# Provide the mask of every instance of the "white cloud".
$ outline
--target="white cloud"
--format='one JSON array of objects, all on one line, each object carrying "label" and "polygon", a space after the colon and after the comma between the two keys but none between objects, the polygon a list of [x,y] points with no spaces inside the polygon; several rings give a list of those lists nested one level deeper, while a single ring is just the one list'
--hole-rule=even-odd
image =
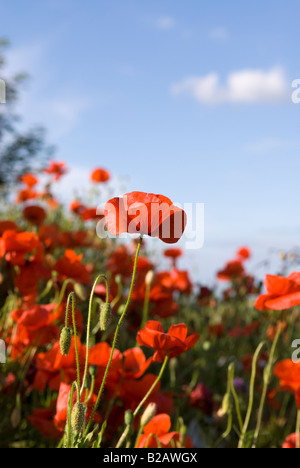
[{"label": "white cloud", "polygon": [[176,23],[174,19],[175,18],[173,18],[169,16],[162,16],[157,19],[155,23],[157,28],[164,30],[168,30],[173,29]]},{"label": "white cloud", "polygon": [[171,91],[175,95],[185,94],[202,103],[212,104],[233,103],[262,103],[283,102],[290,98],[290,85],[285,75],[284,70],[280,67],[275,67],[267,71],[261,70],[247,69],[233,72],[228,75],[224,85],[221,84],[219,75],[216,73],[211,73],[205,76],[199,77],[189,77],[171,87]]}]

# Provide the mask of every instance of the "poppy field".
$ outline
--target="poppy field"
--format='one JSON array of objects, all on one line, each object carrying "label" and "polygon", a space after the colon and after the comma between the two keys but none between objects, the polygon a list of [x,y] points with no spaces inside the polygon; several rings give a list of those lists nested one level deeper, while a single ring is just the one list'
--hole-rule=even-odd
[{"label": "poppy field", "polygon": [[[282,272],[269,272],[263,283],[248,272],[247,263],[252,254],[248,246],[238,245],[230,260],[216,271],[216,282],[221,286],[221,292],[207,284],[194,283],[190,272],[180,266],[186,252],[178,243],[184,234],[188,215],[170,200],[167,194],[132,192],[119,197],[107,198],[102,210],[98,209],[97,190],[102,191],[112,175],[105,168],[91,170],[89,182],[94,190],[94,204],[77,198],[67,207],[52,195],[55,185],[69,170],[63,162],[51,161],[41,174],[25,173],[18,179],[13,199],[1,208],[0,223],[0,362],[0,447],[8,448],[300,448],[300,363],[297,352],[300,336],[300,274],[297,270],[297,259],[283,255]],[[162,247],[165,269],[154,263],[148,248],[149,236]],[[106,236],[99,236],[98,223],[105,227]],[[41,189],[40,176],[45,182]]]}]

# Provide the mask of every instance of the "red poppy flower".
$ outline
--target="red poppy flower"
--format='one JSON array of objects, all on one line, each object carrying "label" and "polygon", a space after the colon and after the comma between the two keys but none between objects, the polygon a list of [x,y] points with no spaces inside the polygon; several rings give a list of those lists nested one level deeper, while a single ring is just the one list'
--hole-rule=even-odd
[{"label": "red poppy flower", "polygon": [[54,176],[54,178],[56,181],[60,180],[61,177],[67,173],[67,170],[65,166],[65,163],[63,162],[50,161],[48,168],[44,169],[44,171],[43,172]]},{"label": "red poppy flower", "polygon": [[0,257],[5,256],[5,259],[11,263],[16,266],[21,266],[25,265],[29,261],[41,261],[43,257],[43,247],[38,237],[35,233],[24,232],[18,233],[14,231],[5,231],[0,241]]},{"label": "red poppy flower", "polygon": [[300,364],[287,359],[288,360],[283,360],[277,363],[274,368],[274,374],[280,381],[280,388],[296,393],[300,388]]},{"label": "red poppy flower", "polygon": [[153,358],[153,361],[162,362],[168,353],[170,358],[178,356],[193,347],[199,339],[199,334],[193,334],[187,337],[187,327],[184,323],[170,326],[168,333],[164,333],[162,326],[160,322],[152,321],[148,321],[145,326],[145,328],[139,331],[137,335],[137,342],[142,346],[146,346],[154,349],[155,351]]},{"label": "red poppy flower", "polygon": [[212,394],[210,390],[206,385],[202,383],[198,383],[196,387],[191,391],[190,396],[189,394],[191,406],[199,408],[202,411],[206,414],[211,416],[213,411],[213,401]]},{"label": "red poppy flower", "polygon": [[51,408],[35,408],[32,412],[28,417],[28,421],[37,429],[47,438],[50,439],[59,440],[62,435],[62,431],[59,431],[54,425],[53,419],[56,412]]},{"label": "red poppy flower", "polygon": [[[36,367],[37,371],[35,377],[33,385],[37,390],[42,391],[47,387],[54,391],[58,391],[61,381],[70,384],[76,379],[75,339],[73,335],[69,352],[67,356],[62,355],[61,353],[59,341],[56,341],[52,348],[48,351],[44,353],[39,353],[36,358]],[[77,345],[81,372],[83,372],[83,365],[85,361],[85,346],[83,346],[77,337]]]},{"label": "red poppy flower", "polygon": [[267,293],[259,296],[254,306],[260,311],[267,310],[285,310],[296,306],[300,304],[300,272],[294,272],[286,278],[281,276],[266,275],[264,283]]},{"label": "red poppy flower", "polygon": [[234,280],[234,279],[242,277],[244,274],[244,268],[240,260],[232,260],[227,263],[224,269],[219,271],[217,274],[218,279],[219,279],[223,281],[227,281]]},{"label": "red poppy flower", "polygon": [[181,256],[182,256],[182,250],[179,248],[169,248],[171,249],[166,249],[164,252],[164,256],[174,259],[176,259]]},{"label": "red poppy flower", "polygon": [[20,190],[17,194],[16,203],[21,203],[30,200],[35,199],[40,195],[30,187],[27,188],[22,190]]},{"label": "red poppy flower", "polygon": [[80,214],[86,207],[80,201],[76,200],[75,200],[71,202],[70,206],[70,210],[75,213],[78,214]]},{"label": "red poppy flower", "polygon": [[63,258],[57,260],[53,268],[59,275],[60,280],[64,281],[69,278],[73,279],[79,283],[90,284],[90,275],[88,270],[86,266],[81,262],[83,254],[78,255],[71,249],[65,251]]},{"label": "red poppy flower", "polygon": [[97,168],[91,172],[91,180],[95,183],[102,183],[108,181],[110,178],[110,173],[106,170],[102,168]]},{"label": "red poppy flower", "polygon": [[[56,413],[54,418],[54,422],[55,426],[59,431],[63,431],[65,427],[67,417],[68,403],[71,387],[72,386],[61,382],[58,395],[56,410]],[[87,409],[85,417],[87,421],[91,415],[92,409],[96,402],[97,397],[94,393],[90,399],[87,405]],[[96,412],[94,419],[95,422],[100,422],[102,417]],[[77,400],[76,393],[78,392],[74,391],[73,400],[73,404]],[[85,395],[83,392],[82,399],[82,403],[85,399]]]},{"label": "red poppy flower", "polygon": [[13,360],[20,356],[28,346],[43,346],[59,338],[59,328],[52,321],[54,305],[52,304],[48,304],[46,305],[33,305],[13,310],[11,314],[11,319],[17,323],[17,327],[12,336],[11,343],[12,347],[11,356]]},{"label": "red poppy flower", "polygon": [[126,350],[123,354],[123,362],[122,366],[119,370],[125,379],[137,379],[141,377],[145,372],[148,368],[152,361],[152,357],[146,359],[145,355],[141,349],[137,347]]},{"label": "red poppy flower", "polygon": [[4,221],[0,221],[0,236],[2,236],[4,232],[9,230],[12,231],[17,231],[18,229],[18,228],[17,224],[12,221],[6,220]]},{"label": "red poppy flower", "polygon": [[92,208],[85,208],[80,212],[80,216],[83,221],[87,221],[96,219],[100,221],[100,220],[104,218],[104,215],[100,213],[97,213],[97,208],[90,207]]},{"label": "red poppy flower", "polygon": [[[145,396],[153,385],[157,378],[157,376],[150,373],[145,375],[139,379],[127,379],[123,381],[121,386],[119,389],[119,396],[122,400],[126,408],[133,410],[136,408],[139,403]],[[150,399],[153,399],[155,395],[157,395],[160,389],[160,383],[158,383],[153,390],[149,399],[144,403],[144,407],[146,407],[150,401]]]},{"label": "red poppy flower", "polygon": [[249,248],[247,247],[242,247],[237,251],[237,255],[242,261],[250,258],[251,254],[251,252]]},{"label": "red poppy flower", "polygon": [[169,414],[158,414],[144,427],[143,433],[139,438],[137,448],[158,448],[160,444],[161,448],[172,448],[171,441],[175,443],[179,441],[180,437],[179,432],[169,432],[171,428],[171,420]]},{"label": "red poppy flower", "polygon": [[41,207],[37,205],[32,205],[24,208],[23,213],[24,218],[29,222],[34,225],[39,226],[43,223],[47,216],[45,210]]},{"label": "red poppy flower", "polygon": [[164,256],[171,259],[173,267],[177,266],[176,265],[177,260],[183,253],[181,249],[179,248],[169,248],[164,251]]},{"label": "red poppy flower", "polygon": [[286,438],[284,443],[283,444],[282,448],[285,449],[296,449],[297,447],[297,439],[298,435],[299,434],[293,433]]},{"label": "red poppy flower", "polygon": [[138,192],[126,193],[122,198],[114,198],[108,201],[105,206],[104,211],[107,227],[110,233],[114,235],[119,235],[122,233],[126,233],[146,235],[159,238],[166,243],[176,243],[181,237],[185,229],[186,223],[186,215],[184,211],[177,207],[165,196],[148,193]]},{"label": "red poppy flower", "polygon": [[29,262],[23,266],[20,266],[17,274],[14,281],[16,287],[23,298],[27,305],[33,304],[36,300],[38,294],[38,290],[39,282],[43,279],[47,279],[51,276],[51,272],[39,262],[32,261],[34,262]]},{"label": "red poppy flower", "polygon": [[213,290],[205,286],[201,286],[200,289],[198,296],[199,305],[202,307],[206,307],[210,305],[212,305],[212,307],[215,303]]},{"label": "red poppy flower", "polygon": [[29,188],[35,186],[38,182],[38,178],[34,175],[30,173],[26,173],[18,178],[18,181],[23,183],[29,187]]}]

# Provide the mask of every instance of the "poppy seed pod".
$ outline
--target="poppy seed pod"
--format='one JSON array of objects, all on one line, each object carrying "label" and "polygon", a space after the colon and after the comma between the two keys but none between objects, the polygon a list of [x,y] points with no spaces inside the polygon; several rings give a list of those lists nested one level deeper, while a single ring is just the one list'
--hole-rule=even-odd
[{"label": "poppy seed pod", "polygon": [[82,432],[84,424],[85,418],[85,409],[82,403],[80,402],[76,402],[72,410],[71,417],[71,425],[73,430],[75,434],[79,434]]},{"label": "poppy seed pod", "polygon": [[96,365],[92,365],[89,367],[89,371],[90,375],[95,377],[97,373],[97,367]]},{"label": "poppy seed pod", "polygon": [[131,425],[133,421],[133,412],[130,410],[129,410],[125,412],[124,419],[126,425]]},{"label": "poppy seed pod", "polygon": [[68,327],[64,327],[61,332],[60,339],[60,347],[62,355],[63,355],[67,356],[69,352],[71,345],[71,329]]},{"label": "poppy seed pod", "polygon": [[156,403],[152,403],[154,402],[150,403],[149,404],[146,408],[141,418],[141,423],[140,421],[141,427],[142,427],[146,426],[153,418],[156,414],[157,410],[157,406]]},{"label": "poppy seed pod", "polygon": [[106,330],[110,319],[111,313],[111,307],[110,303],[105,303],[101,305],[100,312],[100,329],[101,331],[105,331]]}]

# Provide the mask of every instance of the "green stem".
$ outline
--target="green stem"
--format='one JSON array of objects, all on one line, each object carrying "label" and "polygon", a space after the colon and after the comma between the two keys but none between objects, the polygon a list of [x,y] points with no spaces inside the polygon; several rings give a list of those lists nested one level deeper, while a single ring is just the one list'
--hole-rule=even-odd
[{"label": "green stem", "polygon": [[296,448],[299,449],[300,447],[300,410],[298,410],[297,415],[296,432]]},{"label": "green stem", "polygon": [[169,359],[168,354],[165,358],[163,363],[159,374],[157,378],[145,396],[139,404],[135,410],[133,414],[134,418],[137,415],[142,407],[148,399],[151,394],[161,379],[162,376],[167,364]]},{"label": "green stem", "polygon": [[150,298],[150,293],[151,289],[152,281],[147,281],[146,286],[144,302],[143,307],[143,314],[142,318],[141,327],[139,328],[143,329],[148,319],[149,306]]},{"label": "green stem", "polygon": [[256,375],[256,371],[257,361],[260,353],[262,349],[265,344],[265,342],[261,342],[263,343],[260,343],[254,355],[252,365],[252,370],[250,383],[249,400],[247,412],[242,431],[238,446],[238,448],[244,448],[245,440],[252,412],[254,399],[254,388]]},{"label": "green stem", "polygon": [[138,258],[142,242],[142,237],[141,235],[139,242],[136,253],[134,264],[132,277],[131,284],[126,304],[125,305],[122,314],[119,319],[115,332],[112,345],[110,356],[108,363],[106,367],[103,379],[98,394],[96,402],[86,428],[85,435],[88,431],[94,417],[96,411],[98,407],[106,381],[107,377],[111,364],[116,346],[119,331],[129,306],[133,290],[136,273],[137,265]]},{"label": "green stem", "polygon": [[95,376],[92,376],[91,386],[89,392],[89,393],[83,404],[86,405],[88,403],[92,396],[94,390],[95,382]]},{"label": "green stem", "polygon": [[53,313],[55,314],[59,308],[63,300],[66,289],[69,284],[76,284],[74,280],[70,279],[68,279],[64,281],[59,295],[57,303],[55,309]]},{"label": "green stem", "polygon": [[[66,443],[65,447],[67,448],[71,448],[71,416],[73,401],[74,390],[74,386],[78,386],[77,385],[76,382],[73,382],[71,388],[69,395],[68,404],[67,420],[66,429]],[[79,388],[77,387],[77,394],[79,394]]]},{"label": "green stem", "polygon": [[[151,394],[161,379],[162,376],[167,364],[169,359],[168,354],[165,358],[163,363],[159,374],[155,381],[147,393],[137,407],[133,413],[133,418],[136,417],[142,407],[148,399]],[[116,446],[116,448],[120,448],[122,446],[128,435],[131,427],[131,425],[127,425]]]},{"label": "green stem", "polygon": [[271,380],[273,365],[274,358],[275,352],[279,339],[283,326],[283,322],[280,322],[275,338],[273,342],[267,366],[265,370],[264,381],[263,389],[259,409],[257,423],[254,435],[254,439],[253,441],[252,448],[256,448],[257,441],[258,439],[262,421],[264,407],[267,395],[268,388]]},{"label": "green stem", "polygon": [[109,284],[106,275],[102,274],[100,274],[96,279],[93,286],[90,297],[89,304],[88,317],[87,328],[86,349],[86,355],[84,371],[83,379],[80,394],[82,394],[85,384],[87,376],[88,367],[89,355],[90,335],[92,308],[95,289],[100,279],[103,279],[106,283],[106,301],[108,304],[109,300]]},{"label": "green stem", "polygon": [[[79,390],[80,388],[80,371],[79,356],[78,349],[77,336],[77,332],[75,316],[75,297],[74,292],[71,292],[68,297],[66,309],[65,320],[65,327],[68,327],[68,323],[69,307],[70,301],[72,298],[72,320],[73,324],[74,342],[76,360],[77,378],[77,386]],[[79,403],[80,400],[80,393],[78,390],[77,395],[77,399]]]},{"label": "green stem", "polygon": [[243,423],[241,414],[240,407],[237,394],[235,388],[234,389],[234,384],[235,383],[231,382],[231,391],[235,402],[235,406],[238,420],[239,424],[240,431],[242,432],[243,430]]}]

